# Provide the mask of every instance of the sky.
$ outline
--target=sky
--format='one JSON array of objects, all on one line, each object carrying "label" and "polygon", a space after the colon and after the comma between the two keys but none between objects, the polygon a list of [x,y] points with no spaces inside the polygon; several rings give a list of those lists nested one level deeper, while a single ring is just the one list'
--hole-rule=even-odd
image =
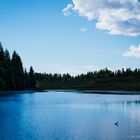
[{"label": "sky", "polygon": [[22,58],[24,68],[25,66],[28,70],[31,64],[36,72],[57,73],[69,73],[74,75],[91,71],[102,69],[106,67],[113,70],[124,68],[140,68],[140,2],[136,0],[0,0],[0,40],[2,43],[4,48],[7,48],[12,53],[15,49]]}]

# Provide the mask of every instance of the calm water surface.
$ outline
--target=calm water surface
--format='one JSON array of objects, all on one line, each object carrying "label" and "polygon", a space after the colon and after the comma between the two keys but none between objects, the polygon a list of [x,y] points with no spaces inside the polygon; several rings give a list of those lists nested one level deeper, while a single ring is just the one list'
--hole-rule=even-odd
[{"label": "calm water surface", "polygon": [[[82,94],[79,92],[58,92],[48,91],[50,92],[34,93],[16,94],[14,95],[0,96],[0,140],[128,140],[140,140],[140,96],[124,95],[108,95],[86,94]],[[115,126],[114,123],[118,121],[120,126]]]}]

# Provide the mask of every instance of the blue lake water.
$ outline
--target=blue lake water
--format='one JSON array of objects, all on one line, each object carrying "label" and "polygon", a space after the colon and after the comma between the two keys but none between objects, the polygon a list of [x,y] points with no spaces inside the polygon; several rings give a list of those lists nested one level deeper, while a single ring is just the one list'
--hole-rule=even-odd
[{"label": "blue lake water", "polygon": [[[89,94],[85,94],[78,92],[58,92],[50,91],[48,92],[40,92],[33,93],[15,94],[3,96],[0,96],[0,140],[128,140],[135,140],[140,139],[140,95],[131,96],[133,95],[107,95]],[[118,121],[120,126],[115,126],[114,123]]]}]

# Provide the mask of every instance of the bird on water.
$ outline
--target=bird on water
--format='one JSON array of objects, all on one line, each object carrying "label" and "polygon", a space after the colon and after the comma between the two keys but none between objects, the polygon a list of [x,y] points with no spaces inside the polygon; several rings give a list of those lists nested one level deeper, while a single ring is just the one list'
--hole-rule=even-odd
[{"label": "bird on water", "polygon": [[119,126],[119,122],[115,122],[114,125]]}]

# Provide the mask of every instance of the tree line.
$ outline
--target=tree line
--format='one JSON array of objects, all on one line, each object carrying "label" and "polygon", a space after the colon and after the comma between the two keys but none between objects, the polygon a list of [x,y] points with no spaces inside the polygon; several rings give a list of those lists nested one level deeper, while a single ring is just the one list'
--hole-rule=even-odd
[{"label": "tree line", "polygon": [[40,81],[44,80],[49,81],[69,81],[74,80],[78,81],[78,80],[80,81],[93,80],[97,81],[95,80],[104,80],[102,81],[109,80],[113,80],[111,79],[121,81],[122,79],[122,81],[131,77],[136,78],[134,79],[140,80],[140,69],[137,69],[137,68],[133,70],[129,68],[125,69],[124,68],[120,70],[112,71],[106,68],[98,71],[88,72],[86,74],[82,74],[74,76],[71,75],[67,73],[68,74],[56,74],[58,73],[53,74],[49,73],[51,74],[43,73],[35,73],[36,75],[36,79]]},{"label": "tree line", "polygon": [[140,90],[140,69],[138,68],[137,68],[133,70],[129,68],[125,69],[124,68],[119,70],[113,71],[106,68],[98,71],[89,72],[85,74],[81,74],[74,76],[67,73],[67,74],[57,74],[38,73],[34,73],[33,67],[30,67],[29,72],[25,69],[23,67],[22,61],[20,57],[16,51],[14,51],[11,56],[8,50],[3,48],[2,44],[0,42],[0,90],[16,90],[33,89],[35,88],[48,89],[97,89],[107,88],[108,89],[117,89]]},{"label": "tree line", "polygon": [[23,68],[22,60],[21,59],[17,52],[15,50],[12,54],[12,56],[10,56],[10,54],[8,50],[3,48],[3,47],[0,41],[0,90],[17,90],[32,89],[36,87],[36,80],[33,68],[31,65],[29,72],[25,71],[27,70]]},{"label": "tree line", "polygon": [[140,69],[137,69],[137,68],[133,70],[129,68],[125,69],[124,68],[120,70],[113,71],[106,68],[98,71],[89,72],[85,74],[81,74],[79,75],[73,76],[69,74],[54,74],[40,73],[36,73],[36,78],[38,82],[37,86],[38,88],[47,89],[106,89],[127,90],[140,90]]}]

